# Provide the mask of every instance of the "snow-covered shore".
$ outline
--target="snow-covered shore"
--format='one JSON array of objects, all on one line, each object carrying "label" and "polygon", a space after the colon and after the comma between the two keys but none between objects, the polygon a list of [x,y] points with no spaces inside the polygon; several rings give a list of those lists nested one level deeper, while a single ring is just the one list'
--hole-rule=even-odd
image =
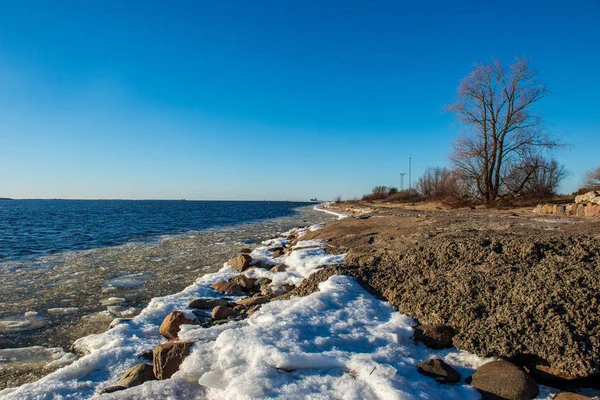
[{"label": "snow-covered shore", "polygon": [[[355,399],[375,398],[384,399],[460,399],[479,398],[478,392],[463,381],[456,385],[445,385],[417,372],[416,365],[431,357],[441,358],[460,372],[463,380],[488,360],[456,349],[432,350],[412,340],[414,320],[392,309],[390,305],[375,298],[350,277],[334,276],[319,285],[319,291],[304,297],[273,301],[264,305],[247,319],[204,328],[196,325],[183,325],[179,335],[180,339],[194,342],[189,355],[172,378],[161,381],[149,381],[129,389],[99,396],[99,390],[117,383],[123,372],[134,365],[145,361],[138,356],[167,340],[159,335],[159,326],[166,315],[175,310],[186,310],[190,300],[200,297],[221,297],[210,287],[215,282],[232,278],[239,273],[226,264],[219,272],[206,275],[179,293],[153,299],[143,312],[131,320],[122,322],[105,333],[85,337],[75,342],[75,349],[88,354],[36,382],[0,392],[1,399],[103,398],[134,399],[146,398],[199,399],[295,398],[327,399],[332,398]],[[244,272],[248,277],[272,279],[272,285],[299,284],[323,265],[341,263],[345,255],[329,255],[320,241],[300,242],[293,251],[274,258],[268,249],[287,244],[287,233],[277,238],[266,241],[251,253],[253,259],[269,264],[285,263],[288,267],[284,272],[271,272],[266,269],[253,268]],[[539,398],[551,398],[551,390],[541,387]]]}]

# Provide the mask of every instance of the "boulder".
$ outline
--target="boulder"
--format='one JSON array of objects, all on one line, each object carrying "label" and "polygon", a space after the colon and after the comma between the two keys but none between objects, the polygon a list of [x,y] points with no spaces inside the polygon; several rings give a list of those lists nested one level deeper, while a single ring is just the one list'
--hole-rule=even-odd
[{"label": "boulder", "polygon": [[535,398],[538,393],[538,386],[536,382],[520,368],[513,364],[507,361],[500,360],[487,363],[478,368],[470,379],[470,384],[481,393],[483,399],[529,400]]},{"label": "boulder", "polygon": [[591,203],[588,203],[586,207],[586,215],[589,216],[597,217],[600,216],[600,205]]},{"label": "boulder", "polygon": [[232,296],[242,296],[246,294],[246,291],[238,284],[234,282],[230,281],[229,282],[225,281],[219,281],[210,286],[216,291],[216,292]]},{"label": "boulder", "polygon": [[460,374],[453,368],[441,359],[433,358],[422,362],[416,367],[420,373],[433,378],[437,381],[441,383],[445,383],[452,384],[458,383],[461,379]]},{"label": "boulder", "polygon": [[241,253],[250,253],[253,251],[249,248],[242,248],[241,251]]},{"label": "boulder", "polygon": [[274,258],[282,256],[284,254],[284,250],[283,248],[279,248],[275,250],[272,250],[271,253],[271,257]]},{"label": "boulder", "polygon": [[160,334],[169,339],[173,339],[177,337],[181,325],[186,324],[198,324],[197,320],[188,318],[183,312],[179,311],[174,311],[169,314],[165,318],[160,326],[159,330]]},{"label": "boulder", "polygon": [[227,262],[231,267],[241,272],[243,271],[249,267],[252,261],[252,257],[246,254],[242,254],[232,259]]},{"label": "boulder", "polygon": [[227,306],[230,302],[226,299],[222,298],[199,298],[191,301],[188,305],[189,308],[198,309],[212,309],[217,306]]},{"label": "boulder", "polygon": [[581,203],[580,203],[576,205],[576,213],[575,211],[576,216],[585,216],[586,214],[586,205]]},{"label": "boulder", "polygon": [[267,264],[262,260],[257,260],[250,266],[256,268],[266,269],[270,266]]},{"label": "boulder", "polygon": [[250,297],[237,301],[236,304],[241,305],[245,307],[251,307],[269,302],[269,298],[266,296],[257,296],[253,297]]},{"label": "boulder", "polygon": [[576,205],[574,204],[568,204],[565,209],[565,213],[567,216],[571,216],[575,214]]},{"label": "boulder", "polygon": [[247,276],[243,274],[240,274],[235,276],[229,281],[232,283],[237,284],[241,289],[247,293],[250,292],[255,291],[255,290],[257,279],[247,277]]},{"label": "boulder", "polygon": [[452,339],[456,332],[451,327],[444,325],[419,325],[415,327],[415,331],[413,337],[415,341],[423,343],[426,347],[434,349],[440,349],[452,347]]},{"label": "boulder", "polygon": [[139,385],[147,381],[154,380],[156,379],[154,375],[153,368],[152,364],[144,364],[146,363],[136,365],[125,372],[118,383],[118,386],[120,386],[128,388]]},{"label": "boulder", "polygon": [[570,392],[560,392],[555,398],[554,396],[554,400],[590,400],[593,398],[578,394],[577,394]]},{"label": "boulder", "polygon": [[158,346],[153,349],[153,355],[154,375],[157,379],[162,380],[170,378],[173,374],[179,370],[179,367],[183,360],[189,355],[191,346],[194,342],[180,342],[172,341]]},{"label": "boulder", "polygon": [[591,203],[600,205],[600,191],[591,191],[584,194],[576,196],[575,199],[575,204]]},{"label": "boulder", "polygon": [[239,315],[239,313],[231,308],[223,306],[218,306],[213,309],[211,314],[214,321],[215,320],[221,320],[226,319],[230,317],[235,317]]},{"label": "boulder", "polygon": [[280,272],[284,272],[287,268],[287,265],[283,264],[278,264],[270,269],[270,272],[276,273]]}]

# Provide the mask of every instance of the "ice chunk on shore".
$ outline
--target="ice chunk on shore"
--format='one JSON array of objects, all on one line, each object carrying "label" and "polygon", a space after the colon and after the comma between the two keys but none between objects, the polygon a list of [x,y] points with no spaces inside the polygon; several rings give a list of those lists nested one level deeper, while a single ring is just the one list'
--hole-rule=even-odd
[{"label": "ice chunk on shore", "polygon": [[110,279],[103,284],[103,290],[105,291],[112,290],[118,288],[130,288],[142,285],[147,281],[152,279],[154,276],[148,273],[133,273],[131,274],[126,274],[114,277]]},{"label": "ice chunk on shore", "polygon": [[28,330],[38,329],[48,325],[49,322],[45,319],[37,314],[37,312],[28,312],[23,315],[12,316],[0,319],[0,333],[6,333],[19,332],[23,331]]}]

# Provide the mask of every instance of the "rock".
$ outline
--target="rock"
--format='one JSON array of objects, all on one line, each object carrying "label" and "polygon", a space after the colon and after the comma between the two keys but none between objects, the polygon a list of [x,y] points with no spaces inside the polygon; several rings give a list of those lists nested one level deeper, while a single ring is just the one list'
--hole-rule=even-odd
[{"label": "rock", "polygon": [[533,213],[537,214],[541,214],[542,205],[540,204],[539,204],[534,208]]},{"label": "rock", "polygon": [[235,317],[239,315],[239,313],[231,308],[223,306],[218,306],[213,309],[211,314],[214,321],[215,320],[220,320],[225,319],[231,317]]},{"label": "rock", "polygon": [[276,258],[282,256],[284,253],[284,249],[282,248],[280,249],[274,250],[271,252],[271,256],[272,258]]},{"label": "rock", "polygon": [[181,325],[185,324],[189,324],[198,325],[198,320],[188,318],[183,312],[179,311],[173,311],[165,318],[160,326],[159,330],[160,334],[169,339],[175,339],[177,336]]},{"label": "rock", "polygon": [[413,337],[416,341],[421,342],[428,348],[437,349],[452,347],[452,339],[456,332],[451,327],[444,325],[418,325],[415,329]]},{"label": "rock", "polygon": [[266,269],[270,266],[267,264],[262,260],[258,260],[252,264],[251,267],[258,268]]},{"label": "rock", "polygon": [[229,282],[223,281],[219,281],[210,286],[217,292],[227,295],[236,296],[242,296],[246,294],[246,291],[238,284],[234,282],[230,281]]},{"label": "rock", "polygon": [[236,304],[241,305],[245,307],[251,307],[269,302],[269,298],[266,296],[258,296],[254,297],[250,297],[237,301]]},{"label": "rock", "polygon": [[554,396],[554,400],[590,400],[593,398],[570,392],[560,392],[555,398]]},{"label": "rock", "polygon": [[241,253],[250,253],[253,251],[249,248],[242,248],[241,251]]},{"label": "rock", "polygon": [[586,215],[589,216],[597,217],[600,216],[600,205],[591,203],[588,203],[586,207]]},{"label": "rock", "polygon": [[191,301],[188,305],[189,308],[200,309],[212,309],[217,306],[226,306],[230,303],[227,299],[221,298],[199,298]]},{"label": "rock", "polygon": [[231,267],[241,272],[248,268],[250,265],[252,261],[252,257],[246,254],[243,254],[239,256],[232,259],[227,262]]},{"label": "rock", "polygon": [[98,393],[101,394],[111,393],[127,389],[127,387],[121,386],[110,386],[103,389]]},{"label": "rock", "polygon": [[180,342],[172,341],[158,346],[153,349],[153,355],[154,375],[157,379],[162,380],[170,378],[175,372],[177,372],[182,361],[189,355],[192,342]]},{"label": "rock", "polygon": [[279,272],[283,272],[288,268],[287,265],[283,264],[278,264],[270,269],[270,272],[276,273]]},{"label": "rock", "polygon": [[581,203],[576,205],[576,210],[575,212],[576,216],[585,216],[586,214],[586,205]]},{"label": "rock", "polygon": [[256,283],[256,279],[250,278],[242,274],[239,274],[232,278],[230,282],[232,282],[239,285],[241,288],[247,292],[252,291],[254,288]]},{"label": "rock", "polygon": [[556,205],[556,207],[554,211],[554,214],[564,216],[562,215],[566,215],[566,205]]},{"label": "rock", "polygon": [[530,400],[537,396],[538,392],[538,385],[531,377],[518,367],[511,363],[502,361],[493,361],[483,365],[473,374],[470,380],[470,384],[477,389],[482,395],[482,399]]},{"label": "rock", "polygon": [[119,381],[118,386],[120,386],[128,388],[139,385],[147,381],[156,379],[154,375],[153,368],[152,364],[138,364],[126,371]]},{"label": "rock", "polygon": [[591,191],[584,194],[575,197],[575,203],[578,204],[587,203],[591,203],[600,205],[600,191]]},{"label": "rock", "polygon": [[571,216],[574,215],[575,211],[576,205],[572,204],[568,204],[565,209],[565,213],[567,216]]},{"label": "rock", "polygon": [[451,384],[458,383],[461,379],[460,374],[453,368],[441,359],[434,358],[421,362],[417,367],[419,372],[425,375],[433,378],[437,381],[441,383],[447,383]]}]

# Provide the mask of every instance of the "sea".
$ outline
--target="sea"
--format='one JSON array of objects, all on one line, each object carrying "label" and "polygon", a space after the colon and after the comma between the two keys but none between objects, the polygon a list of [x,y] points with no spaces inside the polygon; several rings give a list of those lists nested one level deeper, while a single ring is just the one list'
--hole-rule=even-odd
[{"label": "sea", "polygon": [[0,349],[39,346],[68,348],[73,341],[85,335],[103,332],[115,318],[131,318],[141,311],[152,298],[178,292],[203,275],[220,269],[227,260],[239,253],[242,247],[252,247],[280,232],[293,228],[326,222],[336,217],[313,209],[315,203],[262,201],[52,200],[0,200]]}]

